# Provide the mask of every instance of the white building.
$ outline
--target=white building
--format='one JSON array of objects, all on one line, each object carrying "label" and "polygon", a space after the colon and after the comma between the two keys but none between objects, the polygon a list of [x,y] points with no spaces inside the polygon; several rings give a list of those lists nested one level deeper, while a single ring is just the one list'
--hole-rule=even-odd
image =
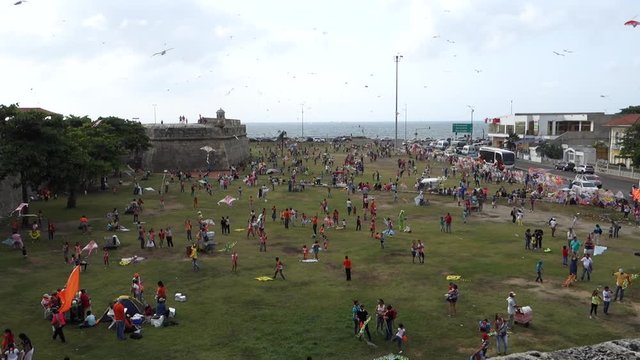
[{"label": "white building", "polygon": [[631,166],[631,159],[620,157],[620,152],[622,148],[621,142],[627,130],[636,123],[640,123],[640,114],[630,114],[626,115],[622,115],[615,117],[606,124],[605,126],[609,128],[610,134],[608,143],[609,145],[609,155],[608,162],[611,164],[623,164],[628,167]]}]

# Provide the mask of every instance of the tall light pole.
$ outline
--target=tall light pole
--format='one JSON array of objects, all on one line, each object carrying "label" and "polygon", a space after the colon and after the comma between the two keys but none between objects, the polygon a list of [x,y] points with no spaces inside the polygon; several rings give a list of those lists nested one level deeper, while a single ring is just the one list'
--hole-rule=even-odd
[{"label": "tall light pole", "polygon": [[513,115],[513,100],[510,100],[510,115]]},{"label": "tall light pole", "polygon": [[395,67],[395,122],[395,137],[394,148],[398,148],[398,142],[397,144],[398,138],[398,65],[399,61],[404,57],[401,55],[396,55],[394,60],[396,64]]},{"label": "tall light pole", "polygon": [[304,138],[304,103],[302,103],[301,106],[301,137]]},{"label": "tall light pole", "polygon": [[474,128],[473,120],[473,116],[475,109],[471,105],[467,105],[467,106],[470,110],[471,114],[470,118],[471,126],[471,141],[473,144],[473,126]]},{"label": "tall light pole", "polygon": [[152,104],[152,105],[154,109],[154,124],[156,124],[157,118],[156,114],[156,110],[157,104]]}]

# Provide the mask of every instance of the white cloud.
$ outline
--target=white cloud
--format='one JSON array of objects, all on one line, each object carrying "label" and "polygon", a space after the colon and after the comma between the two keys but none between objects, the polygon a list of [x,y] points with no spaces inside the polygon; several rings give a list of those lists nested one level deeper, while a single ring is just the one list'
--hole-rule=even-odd
[{"label": "white cloud", "polygon": [[103,31],[107,29],[107,20],[105,16],[101,14],[97,14],[90,17],[86,18],[82,21],[82,26],[88,28],[96,30]]}]

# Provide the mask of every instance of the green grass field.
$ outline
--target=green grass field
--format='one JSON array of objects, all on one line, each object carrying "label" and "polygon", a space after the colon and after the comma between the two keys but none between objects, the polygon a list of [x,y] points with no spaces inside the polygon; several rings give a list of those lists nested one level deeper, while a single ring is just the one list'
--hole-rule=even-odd
[{"label": "green grass field", "polygon": [[[89,194],[78,199],[78,209],[66,210],[65,199],[33,203],[32,212],[40,210],[59,227],[55,240],[32,243],[25,230],[29,256],[3,246],[0,250],[0,327],[28,334],[35,345],[35,359],[152,359],[307,359],[372,359],[398,350],[375,331],[374,319],[371,329],[376,349],[354,338],[351,317],[352,299],[359,299],[373,314],[378,297],[395,306],[407,330],[406,355],[412,359],[466,359],[480,344],[477,321],[506,311],[507,292],[516,291],[519,305],[531,305],[535,313],[530,328],[517,326],[510,338],[510,352],[557,349],[634,336],[640,329],[636,302],[639,296],[633,286],[625,294],[627,302],[612,304],[610,317],[589,320],[590,293],[595,287],[614,286],[611,272],[622,266],[630,273],[638,273],[635,239],[639,232],[624,223],[620,239],[606,242],[610,250],[595,258],[592,282],[578,282],[568,289],[560,286],[569,271],[561,266],[561,251],[569,215],[581,211],[578,234],[582,241],[598,220],[601,210],[542,204],[533,216],[527,212],[524,228],[510,223],[508,206],[473,215],[465,226],[461,220],[461,209],[448,197],[429,197],[432,205],[419,208],[413,205],[414,192],[401,193],[397,204],[388,193],[372,193],[378,205],[378,228],[383,228],[382,217],[396,218],[403,208],[413,231],[387,239],[384,251],[368,234],[368,222],[363,222],[363,232],[355,232],[355,217],[347,218],[348,230],[328,230],[330,251],[320,253],[320,263],[300,263],[302,245],[312,246],[311,226],[286,229],[278,222],[270,222],[270,207],[293,207],[300,212],[316,214],[327,188],[310,188],[300,193],[289,193],[284,185],[268,193],[268,202],[255,202],[256,209],[267,208],[268,253],[258,253],[258,241],[232,229],[246,228],[250,194],[256,199],[258,190],[243,185],[243,198],[230,207],[215,204],[227,194],[236,195],[237,181],[225,193],[216,186],[212,197],[203,192],[198,194],[203,215],[216,221],[216,238],[219,244],[238,241],[239,271],[231,274],[230,254],[200,255],[201,271],[195,273],[185,255],[186,238],[182,227],[185,219],[197,220],[189,192],[181,193],[174,183],[165,197],[166,209],[160,209],[158,194],[145,193],[145,210],[141,216],[147,229],[173,226],[175,249],[140,250],[135,231],[119,234],[123,247],[111,252],[111,267],[102,267],[102,252],[90,256],[88,271],[81,274],[81,285],[92,295],[93,311],[100,316],[111,300],[128,292],[133,272],[140,272],[145,283],[147,300],[152,301],[156,281],[163,280],[170,294],[168,304],[176,309],[178,326],[163,328],[143,327],[144,339],[119,342],[106,325],[80,330],[69,324],[65,329],[67,344],[51,341],[51,328],[43,318],[40,296],[64,285],[72,267],[64,264],[61,248],[64,241],[86,243],[93,238],[100,243],[107,233],[105,214],[116,206],[121,214],[121,224],[134,229],[131,215],[123,215],[125,205],[133,198],[130,186],[121,188],[117,193]],[[457,316],[449,318],[443,294],[447,291],[446,274],[462,274]],[[554,250],[550,253],[524,252],[522,234],[527,227],[545,229],[545,246]],[[379,169],[384,180],[395,173],[395,158],[366,164],[366,173],[355,181],[370,181],[372,170]],[[412,264],[410,250],[411,240],[424,240],[426,247],[426,265]],[[284,260],[286,280],[259,282],[254,277],[273,274],[275,256]],[[346,192],[334,189],[328,205],[346,217]],[[439,217],[450,211],[454,217],[453,234],[439,233]],[[560,217],[559,236],[553,239],[543,221],[552,215]],[[84,236],[76,229],[81,214],[89,215],[94,232]],[[353,281],[346,283],[342,263],[345,254],[353,260]],[[545,261],[544,285],[535,284],[535,263],[539,258]],[[135,255],[147,257],[142,263],[119,267],[117,259]],[[231,236],[221,236],[219,218],[228,215],[231,219]],[[142,184],[157,189],[161,181],[158,174]],[[188,302],[172,302],[174,292],[187,293]],[[361,206],[361,194],[350,196],[355,204]],[[402,181],[411,189],[414,178]],[[340,164],[345,154],[337,154],[336,164]],[[4,224],[5,235],[11,234],[8,224]],[[496,354],[494,341],[488,354]]]}]

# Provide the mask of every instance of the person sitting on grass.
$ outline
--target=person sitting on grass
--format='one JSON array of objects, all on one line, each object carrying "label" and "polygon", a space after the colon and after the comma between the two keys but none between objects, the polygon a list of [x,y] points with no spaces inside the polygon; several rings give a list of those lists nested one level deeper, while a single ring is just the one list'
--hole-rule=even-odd
[{"label": "person sitting on grass", "polygon": [[79,325],[79,328],[83,328],[94,327],[96,324],[96,320],[95,316],[91,311],[87,311],[87,314],[82,324]]}]

